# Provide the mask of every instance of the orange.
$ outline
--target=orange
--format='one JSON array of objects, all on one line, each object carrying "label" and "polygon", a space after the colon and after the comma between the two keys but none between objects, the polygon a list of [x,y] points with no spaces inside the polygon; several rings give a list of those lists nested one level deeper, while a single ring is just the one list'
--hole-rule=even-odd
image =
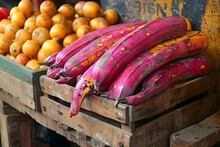
[{"label": "orange", "polygon": [[78,39],[78,38],[75,33],[68,35],[64,38],[63,43],[64,48],[65,47],[69,45]]},{"label": "orange", "polygon": [[22,52],[27,56],[30,58],[32,58],[37,55],[37,54],[40,49],[40,45],[37,41],[33,40],[28,40],[23,44],[22,48]]},{"label": "orange", "polygon": [[24,29],[20,29],[16,32],[15,36],[15,40],[17,40],[23,44],[24,42],[30,39],[31,39],[32,35],[30,32]]},{"label": "orange", "polygon": [[45,41],[50,39],[50,35],[48,29],[47,29],[43,27],[38,27],[40,28],[37,28],[33,31],[32,36],[32,40],[38,41],[38,42],[41,46]]},{"label": "orange", "polygon": [[27,17],[31,16],[33,9],[32,2],[29,0],[21,0],[18,5],[19,10],[23,13],[25,17]]},{"label": "orange", "polygon": [[10,11],[10,16],[11,18],[13,14],[19,12],[20,12],[19,7],[17,6],[16,6],[12,7],[12,9]]},{"label": "orange", "polygon": [[10,46],[10,47],[9,51],[11,55],[15,57],[22,52],[22,43],[18,41],[14,41]]},{"label": "orange", "polygon": [[38,53],[37,56],[38,61],[40,62],[44,62],[45,59],[50,55],[61,50],[61,47],[57,41],[53,40],[48,40],[46,41],[45,41]]},{"label": "orange", "polygon": [[44,62],[46,58],[50,55],[50,53],[45,51],[46,50],[40,49],[37,55],[37,58],[39,62]]},{"label": "orange", "polygon": [[0,22],[0,33],[4,33],[4,28],[5,30],[6,25],[10,24],[12,22],[8,19],[2,19]]},{"label": "orange", "polygon": [[92,32],[92,28],[90,26],[86,25],[83,25],[79,27],[76,32],[77,37],[80,38],[87,34],[91,33]]},{"label": "orange", "polygon": [[25,65],[29,60],[28,56],[24,55],[26,54],[21,53],[17,55],[15,59],[15,63],[16,62],[22,65]]},{"label": "orange", "polygon": [[9,24],[5,27],[4,33],[10,37],[12,39],[16,38],[15,37],[16,32],[19,30],[19,26],[16,24],[11,23]]},{"label": "orange", "polygon": [[36,23],[37,27],[44,27],[48,29],[52,26],[52,21],[50,17],[46,14],[41,14],[39,15],[38,15],[36,19]]},{"label": "orange", "polygon": [[83,7],[83,15],[88,18],[92,18],[91,19],[96,17],[101,16],[101,10],[102,12],[100,5],[98,3],[91,1],[89,1],[85,3]]},{"label": "orange", "polygon": [[32,16],[30,17],[26,20],[24,25],[24,29],[27,30],[31,33],[37,28],[36,21],[36,16]]},{"label": "orange", "polygon": [[32,59],[28,61],[25,66],[33,70],[38,70],[40,67],[41,66],[37,63],[39,63],[37,59]]},{"label": "orange", "polygon": [[58,23],[58,24],[53,25],[51,28],[49,33],[51,38],[54,39],[62,39],[66,36],[67,32],[67,29],[65,25],[61,24]]},{"label": "orange", "polygon": [[109,24],[109,25],[113,25],[117,23],[118,19],[118,13],[113,9],[108,9],[104,11],[103,17],[106,19]]},{"label": "orange", "polygon": [[67,25],[66,26],[67,30],[67,34],[69,34],[73,33],[72,23],[74,23],[70,20],[67,20]]},{"label": "orange", "polygon": [[73,22],[72,27],[75,32],[76,32],[77,28],[82,25],[89,25],[89,19],[84,17],[80,17],[76,18]]},{"label": "orange", "polygon": [[109,25],[107,21],[108,20],[106,20],[102,17],[95,17],[97,18],[92,18],[94,19],[90,20],[90,26],[91,26],[93,30],[97,30],[108,27]]},{"label": "orange", "polygon": [[66,25],[67,24],[67,20],[65,16],[62,14],[58,14],[60,13],[56,14],[51,18],[53,24],[57,24],[60,23]]},{"label": "orange", "polygon": [[61,46],[60,45],[57,41],[51,39],[46,41],[45,41],[41,48],[42,49],[49,53],[50,54],[57,52],[61,50]]},{"label": "orange", "polygon": [[0,54],[4,54],[8,52],[9,50],[9,48],[12,42],[12,40],[8,35],[4,34],[1,33],[0,36]]},{"label": "orange", "polygon": [[48,0],[49,1],[43,1],[40,5],[40,13],[42,14],[46,14],[50,17],[54,16],[57,12],[57,10],[56,6],[53,2]]},{"label": "orange", "polygon": [[85,1],[80,1],[76,3],[74,7],[75,12],[80,16],[83,16],[83,7],[85,3]]},{"label": "orange", "polygon": [[16,24],[20,27],[23,27],[26,20],[25,15],[24,17],[23,13],[19,12],[15,13],[14,13],[11,18],[11,23]]},{"label": "orange", "polygon": [[65,4],[61,5],[58,9],[58,13],[63,14],[64,15],[66,19],[73,19],[75,14],[73,6],[69,4]]}]

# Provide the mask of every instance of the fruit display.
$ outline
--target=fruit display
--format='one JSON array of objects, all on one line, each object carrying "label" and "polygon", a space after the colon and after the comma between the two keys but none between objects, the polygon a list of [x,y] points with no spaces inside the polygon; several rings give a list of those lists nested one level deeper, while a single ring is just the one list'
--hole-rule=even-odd
[{"label": "fruit display", "polygon": [[[130,23],[123,23],[95,31],[87,35],[76,41],[66,48],[58,53],[48,58],[46,62],[50,64],[47,75],[50,78],[56,79],[58,84],[67,84],[75,87],[74,88],[70,109],[70,113],[72,116],[77,115],[84,99],[89,94],[99,94],[112,100],[116,101],[116,105],[119,102],[127,102],[127,104],[137,104],[145,100],[145,97],[133,96],[137,93],[137,89],[145,86],[140,86],[144,80],[154,72],[160,70],[161,67],[176,60],[200,54],[208,47],[208,37],[200,31],[191,31],[190,22],[185,18],[175,16],[157,19],[149,22],[137,21]],[[194,77],[205,74],[210,71],[209,64],[207,55],[207,63],[207,70],[198,70],[198,74],[193,74],[188,77]],[[161,92],[167,88],[155,88],[148,96],[152,96]],[[197,69],[197,64],[193,65],[192,70]],[[180,77],[175,80],[180,82]],[[189,67],[189,73],[193,72]],[[170,83],[174,82],[176,81],[171,79]],[[134,100],[137,98],[137,102]]]},{"label": "fruit display", "polygon": [[[192,32],[187,32],[186,35],[185,35],[180,38],[172,39],[156,46],[133,59],[127,67],[125,67],[118,77],[116,79],[109,88],[107,94],[110,99],[116,100],[123,99],[127,96],[131,95],[135,90],[142,80],[150,73],[165,64],[173,60],[187,56],[189,56],[197,54],[203,51],[208,45],[208,38],[204,33],[196,31],[190,31]],[[120,86],[123,85],[123,87]]]},{"label": "fruit display", "polygon": [[[75,5],[65,4],[58,7],[51,1],[44,1],[40,4],[39,11],[34,11],[30,0],[21,0],[18,5],[12,8],[9,13],[10,19],[2,19],[0,23],[0,53],[20,64],[37,71],[44,64],[47,68],[46,76],[56,80],[58,84],[67,84],[75,87],[74,88],[70,110],[71,117],[78,114],[83,101],[88,94],[98,94],[103,96],[118,103],[125,103],[131,105],[138,104],[155,95],[162,92],[172,84],[184,80],[206,74],[211,71],[211,63],[208,56],[202,53],[208,46],[208,37],[202,31],[193,31],[189,19],[179,16],[175,16],[159,18],[148,22],[140,21],[117,23],[119,18],[117,12],[113,9],[104,10],[99,4],[93,1],[79,1]],[[182,78],[181,75],[187,75]]]},{"label": "fruit display", "polygon": [[[21,0],[18,5],[11,8],[11,10],[8,10],[2,7],[0,9],[0,54],[4,55],[10,59],[29,68],[33,70],[38,70],[44,63],[43,62],[47,60],[46,58],[51,55],[62,51],[64,48],[72,50],[71,44],[78,40],[86,35],[90,37],[89,33],[101,29],[106,28],[117,23],[118,19],[118,13],[114,10],[109,11],[107,10],[103,10],[101,6],[97,3],[93,1],[80,1],[73,5],[66,3],[58,6],[52,1],[45,0],[40,4],[38,9],[35,9],[33,4],[31,0]],[[110,17],[114,14],[114,19]],[[75,51],[78,52],[82,47]],[[88,40],[87,44],[92,41]],[[31,64],[29,62],[30,60]]]}]

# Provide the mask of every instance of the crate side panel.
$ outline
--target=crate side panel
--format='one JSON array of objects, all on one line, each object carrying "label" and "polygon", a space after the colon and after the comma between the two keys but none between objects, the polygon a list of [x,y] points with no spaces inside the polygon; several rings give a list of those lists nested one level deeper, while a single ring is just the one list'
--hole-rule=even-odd
[{"label": "crate side panel", "polygon": [[70,117],[69,110],[69,108],[45,97],[46,96],[42,96],[40,99],[41,103],[41,109],[43,110],[42,113],[46,116],[57,121],[66,125],[80,132],[82,132],[87,135],[110,146],[119,146],[122,142],[125,146],[129,146],[129,142],[131,135],[131,133],[122,130],[116,126],[111,124],[111,122],[100,120],[99,117],[95,117],[87,114],[79,112],[76,116],[72,117]]},{"label": "crate side panel", "polygon": [[[150,145],[156,143],[157,141],[169,136],[173,133],[195,123],[197,123],[212,114],[216,111],[216,95],[212,94],[200,100],[198,100],[183,107],[176,109],[171,112],[156,119],[138,128],[135,132],[135,134],[132,139],[132,145],[139,145],[143,144]],[[198,115],[196,117],[192,117],[193,113],[194,114]]]},{"label": "crate side panel", "polygon": [[[123,123],[127,123],[129,118],[128,117],[128,106],[122,104],[117,107],[115,107],[114,102],[102,97],[93,95],[89,95],[89,96],[85,98],[82,104],[81,108],[94,112],[103,116],[117,121]],[[64,84],[59,84],[53,79],[49,78],[45,76],[41,76],[40,79],[41,88],[44,93],[50,95],[57,97],[65,101],[70,103],[71,101],[74,88],[74,87]]]},{"label": "crate side panel", "polygon": [[35,102],[33,92],[33,85],[32,85],[17,78],[9,74],[2,71],[0,71],[0,77],[1,81],[0,84],[0,88],[12,95],[20,101],[29,107],[33,109],[35,109]]}]

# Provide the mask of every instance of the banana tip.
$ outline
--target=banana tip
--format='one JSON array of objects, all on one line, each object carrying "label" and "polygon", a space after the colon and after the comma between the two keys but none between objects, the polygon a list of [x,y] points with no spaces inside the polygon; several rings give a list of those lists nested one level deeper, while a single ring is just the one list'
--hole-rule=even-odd
[{"label": "banana tip", "polygon": [[76,111],[75,111],[70,111],[70,117],[72,117],[78,114],[77,113]]}]

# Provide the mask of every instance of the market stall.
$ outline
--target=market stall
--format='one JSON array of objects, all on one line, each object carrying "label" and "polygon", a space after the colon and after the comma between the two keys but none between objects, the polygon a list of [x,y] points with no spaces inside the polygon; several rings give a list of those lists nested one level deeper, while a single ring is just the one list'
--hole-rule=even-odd
[{"label": "market stall", "polygon": [[[80,146],[118,146],[122,147],[135,146],[170,146],[176,143],[171,136],[178,132],[207,118],[218,110],[219,106],[219,44],[219,11],[220,1],[202,1],[198,3],[186,0],[185,1],[141,0],[118,1],[114,0],[96,2],[92,1],[86,2],[80,1],[74,4],[65,3],[58,6],[53,1],[43,1],[40,5],[40,11],[29,11],[26,6],[32,6],[30,0],[22,0],[18,5],[18,13],[16,6],[11,9],[9,16],[0,25],[0,30],[4,27],[0,37],[0,78],[2,79],[0,83],[1,131],[2,145],[8,147],[16,147],[16,140],[21,146],[33,145],[32,139],[21,134],[31,134],[34,121],[54,131]],[[8,31],[7,27],[13,24],[19,25],[17,29],[12,32]],[[213,146],[218,140],[215,136],[211,136]],[[35,20],[36,26],[30,25],[31,19]],[[26,130],[19,127],[23,125],[30,127]],[[23,140],[31,141],[24,145]],[[20,20],[16,19],[15,15],[19,16]],[[10,131],[14,126],[16,131]],[[1,43],[8,43],[2,47]],[[6,37],[8,42],[3,41]]]}]

